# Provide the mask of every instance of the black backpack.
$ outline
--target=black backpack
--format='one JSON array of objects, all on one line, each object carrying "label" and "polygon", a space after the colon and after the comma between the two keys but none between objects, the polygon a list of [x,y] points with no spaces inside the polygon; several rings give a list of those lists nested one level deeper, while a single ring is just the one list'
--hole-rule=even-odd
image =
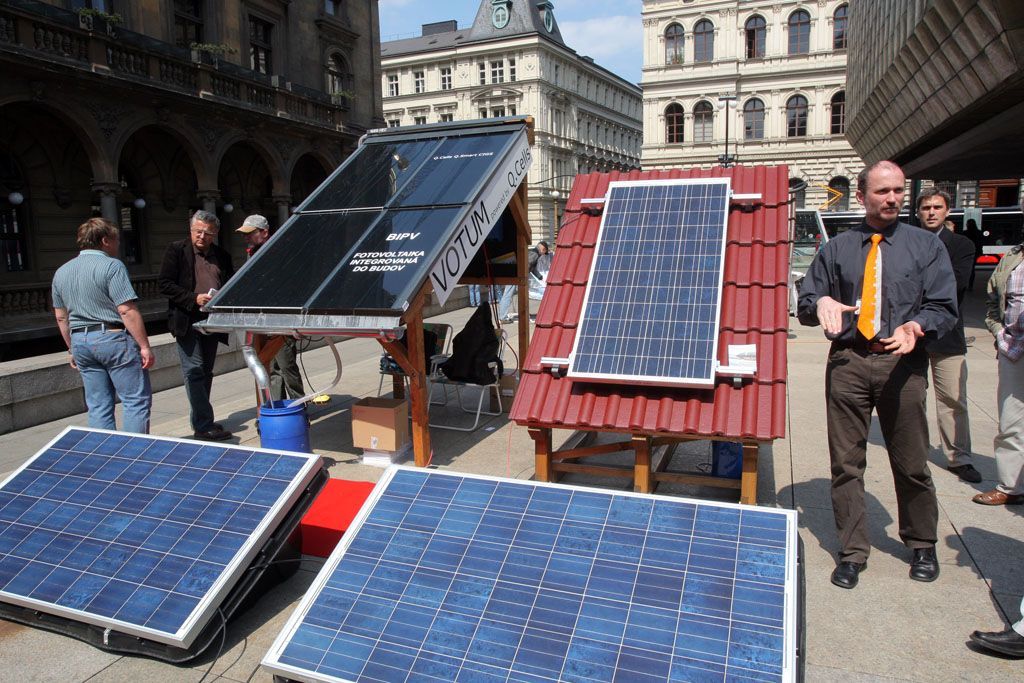
[{"label": "black backpack", "polygon": [[493,362],[497,363],[497,377],[502,374],[503,368],[498,356],[500,340],[494,328],[490,303],[482,303],[473,314],[463,329],[453,338],[453,351],[451,357],[439,368],[449,380],[471,384],[486,385],[492,384],[496,381],[495,370],[488,365]]}]

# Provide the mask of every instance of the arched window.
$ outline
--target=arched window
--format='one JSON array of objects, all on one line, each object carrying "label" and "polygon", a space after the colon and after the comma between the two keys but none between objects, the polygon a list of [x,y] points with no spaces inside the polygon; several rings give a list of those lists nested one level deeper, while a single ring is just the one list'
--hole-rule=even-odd
[{"label": "arched window", "polygon": [[829,205],[829,210],[834,211],[849,211],[850,182],[848,178],[841,176],[835,176],[829,182],[829,187],[834,190],[843,194],[834,202]]},{"label": "arched window", "polygon": [[696,23],[693,30],[695,56],[694,61],[698,63],[705,62],[711,62],[714,58],[714,27],[711,21],[703,19]]},{"label": "arched window", "polygon": [[847,43],[848,11],[848,5],[842,5],[836,9],[833,18],[833,49],[838,50],[847,49]]},{"label": "arched window", "polygon": [[744,27],[745,31],[745,53],[747,59],[759,59],[765,56],[766,21],[761,17],[755,15],[747,20]]},{"label": "arched window", "polygon": [[694,123],[694,142],[710,142],[713,138],[713,106],[710,102],[704,101],[700,101],[694,107],[693,113]]},{"label": "arched window", "polygon": [[759,99],[753,98],[744,103],[743,109],[744,131],[744,140],[760,140],[764,138],[764,129],[765,111],[763,102]]},{"label": "arched window", "polygon": [[804,10],[797,10],[791,14],[788,21],[789,39],[789,54],[794,55],[805,54],[809,53],[810,35],[810,16],[808,12]]},{"label": "arched window", "polygon": [[677,103],[672,103],[665,109],[666,131],[666,142],[669,144],[678,144],[684,142],[684,111],[681,105]]},{"label": "arched window", "polygon": [[352,94],[354,78],[351,70],[346,59],[340,54],[335,54],[330,57],[327,68],[328,92],[332,95],[347,99]]},{"label": "arched window", "polygon": [[831,121],[830,132],[834,135],[841,135],[845,134],[845,91],[838,91],[831,99]]},{"label": "arched window", "polygon": [[673,23],[668,26],[665,32],[665,63],[670,65],[683,63],[684,37],[683,29],[679,24]]},{"label": "arched window", "polygon": [[804,208],[805,204],[806,182],[799,178],[789,178],[789,184],[790,194],[793,196],[793,208]]},{"label": "arched window", "polygon": [[807,99],[801,95],[793,95],[787,102],[786,107],[787,137],[802,137],[807,135],[808,105]]}]

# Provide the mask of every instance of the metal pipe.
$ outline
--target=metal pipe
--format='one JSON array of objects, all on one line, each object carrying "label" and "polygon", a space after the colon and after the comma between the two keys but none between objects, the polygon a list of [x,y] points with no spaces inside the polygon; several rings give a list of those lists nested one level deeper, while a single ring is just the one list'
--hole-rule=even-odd
[{"label": "metal pipe", "polygon": [[245,335],[245,342],[242,347],[242,353],[245,363],[253,374],[257,384],[259,394],[264,406],[272,406],[272,397],[270,387],[270,379],[266,368],[259,358],[252,345],[252,333],[250,332]]}]

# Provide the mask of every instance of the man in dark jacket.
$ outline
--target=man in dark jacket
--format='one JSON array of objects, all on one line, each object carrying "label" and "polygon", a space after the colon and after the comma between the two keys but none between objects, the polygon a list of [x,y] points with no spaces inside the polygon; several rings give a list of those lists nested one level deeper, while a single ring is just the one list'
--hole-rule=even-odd
[{"label": "man in dark jacket", "polygon": [[936,401],[936,414],[942,449],[947,459],[949,471],[970,483],[979,483],[983,478],[972,464],[971,444],[967,403],[967,380],[966,347],[962,306],[964,297],[969,285],[975,257],[975,246],[971,240],[950,230],[945,224],[950,207],[950,195],[933,187],[921,191],[917,201],[917,212],[923,227],[938,236],[948,252],[955,276],[959,317],[953,330],[939,338],[928,341],[926,347],[930,362]]},{"label": "man in dark jacket", "polygon": [[227,334],[202,335],[193,328],[193,324],[206,318],[207,314],[201,310],[234,272],[231,255],[214,243],[221,223],[215,214],[201,210],[194,213],[190,221],[190,238],[170,243],[165,254],[159,277],[159,289],[169,300],[169,330],[176,340],[187,394],[191,408],[190,417],[195,439],[220,441],[230,438],[231,434],[215,421],[210,396],[218,343],[228,343]]}]

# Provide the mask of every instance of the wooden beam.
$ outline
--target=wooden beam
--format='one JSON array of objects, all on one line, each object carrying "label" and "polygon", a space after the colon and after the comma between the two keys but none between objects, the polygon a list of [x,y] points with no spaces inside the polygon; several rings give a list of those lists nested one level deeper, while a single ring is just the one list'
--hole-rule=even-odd
[{"label": "wooden beam", "polygon": [[740,489],[740,480],[691,473],[666,471],[667,472],[655,472],[652,476],[656,482],[667,482],[691,485],[709,486],[709,487],[733,489]]},{"label": "wooden beam", "polygon": [[559,472],[581,473],[594,476],[613,477],[632,479],[634,478],[634,467],[621,465],[589,465],[580,463],[568,462],[552,463],[552,471]]},{"label": "wooden beam", "polygon": [[527,254],[532,238],[532,232],[528,217],[528,189],[525,180],[517,189],[511,200],[509,205],[516,227],[517,240],[516,245],[516,256],[518,287],[518,305],[519,309],[518,328],[518,369],[521,373],[529,345],[529,316],[528,259]]},{"label": "wooden beam", "polygon": [[742,462],[742,473],[740,481],[740,502],[744,504],[753,505],[757,505],[757,490],[758,468],[759,445],[756,443],[750,444],[746,443],[743,445]]},{"label": "wooden beam", "polygon": [[633,446],[630,442],[622,441],[617,442],[573,449],[558,450],[553,453],[556,461],[565,461],[610,453],[632,450]]},{"label": "wooden beam", "polygon": [[550,428],[529,428],[528,432],[535,445],[535,475],[538,481],[547,482],[551,482],[555,481],[551,467],[552,465],[552,451],[551,447],[552,431]]},{"label": "wooden beam", "polygon": [[645,436],[634,436],[631,441],[635,451],[634,480],[634,491],[645,493],[650,493],[652,489],[651,466],[651,441],[649,437]]}]

